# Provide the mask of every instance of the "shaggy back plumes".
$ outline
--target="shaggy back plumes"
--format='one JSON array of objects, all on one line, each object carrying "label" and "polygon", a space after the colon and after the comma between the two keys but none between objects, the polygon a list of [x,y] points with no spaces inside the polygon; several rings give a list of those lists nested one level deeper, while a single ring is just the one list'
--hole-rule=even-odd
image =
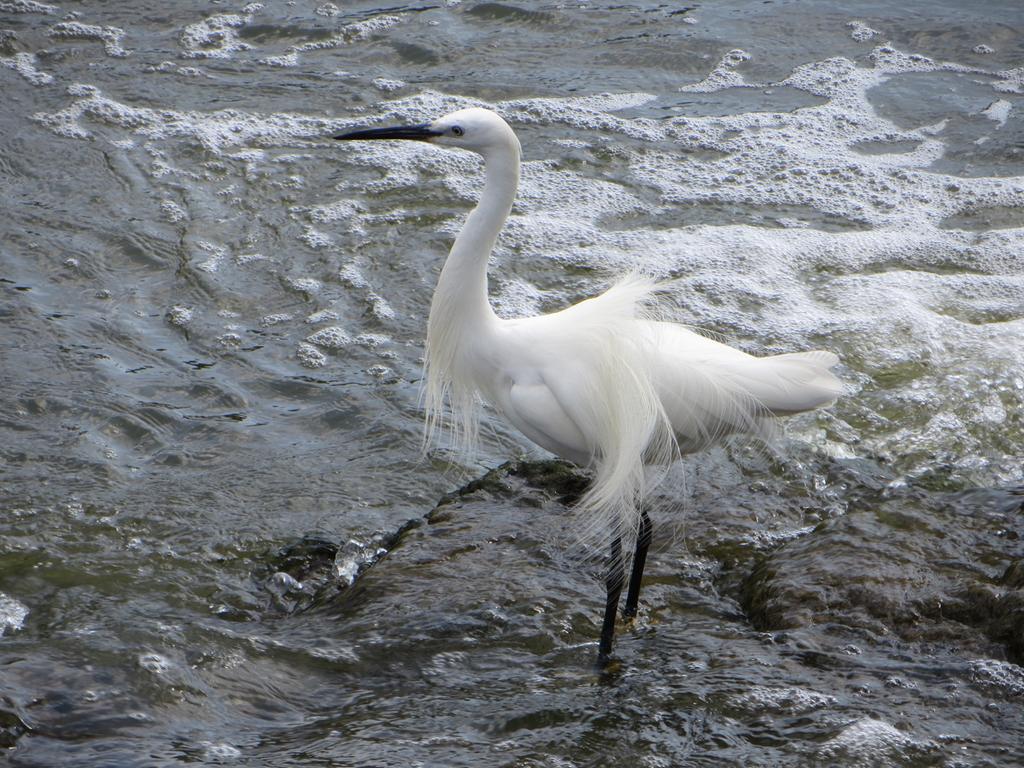
[{"label": "shaggy back plumes", "polygon": [[638,506],[649,490],[645,463],[661,467],[670,465],[678,455],[675,437],[648,370],[644,364],[643,341],[620,333],[613,336],[595,329],[600,351],[592,380],[588,381],[580,399],[596,439],[596,449],[592,458],[593,481],[578,503],[584,525],[580,532],[582,543],[599,543],[614,535],[630,536],[639,523]]},{"label": "shaggy back plumes", "polygon": [[578,536],[584,546],[604,545],[610,536],[632,537],[639,525],[639,505],[681,453],[705,447],[734,432],[765,434],[765,410],[744,393],[739,382],[727,377],[715,377],[681,357],[674,357],[671,327],[662,322],[674,309],[664,298],[666,286],[640,275],[628,274],[601,295],[560,312],[560,329],[572,328],[564,359],[583,358],[589,374],[577,381],[579,389],[562,399],[578,414],[577,423],[585,424],[593,445],[591,464],[595,478],[576,507],[583,524]]}]

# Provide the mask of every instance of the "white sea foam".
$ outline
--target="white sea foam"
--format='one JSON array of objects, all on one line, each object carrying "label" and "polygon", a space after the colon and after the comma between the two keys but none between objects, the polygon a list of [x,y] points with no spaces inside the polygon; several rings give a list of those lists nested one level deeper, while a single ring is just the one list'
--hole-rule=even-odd
[{"label": "white sea foam", "polygon": [[392,320],[397,317],[397,313],[388,301],[383,297],[371,291],[367,297],[371,304],[371,310],[374,316],[380,320]]},{"label": "white sea foam", "polygon": [[24,626],[24,621],[29,612],[29,609],[16,600],[3,593],[0,593],[0,637],[9,632],[20,630]]},{"label": "white sea foam", "polygon": [[861,21],[851,21],[846,25],[851,28],[850,36],[855,40],[862,42],[870,39],[878,35],[878,31],[873,29]]},{"label": "white sea foam", "polygon": [[358,215],[360,208],[356,201],[345,199],[317,206],[310,211],[310,218],[314,223],[325,224],[338,221],[349,220]]},{"label": "white sea foam", "polygon": [[330,18],[339,15],[342,11],[333,3],[326,3],[314,9],[316,14]]},{"label": "white sea foam", "polygon": [[[386,14],[344,25],[336,34],[329,38],[292,46],[282,54],[268,56],[261,59],[261,63],[276,67],[294,67],[300,63],[300,54],[312,51],[340,48],[365,39],[371,35],[381,33],[400,23],[403,18],[398,15]],[[333,16],[340,12],[331,4],[327,4],[317,9],[318,15]],[[398,82],[397,88],[405,85],[397,81],[390,81],[383,78],[377,79],[387,86]],[[393,90],[396,88],[379,86],[383,90]]]},{"label": "white sea foam", "polygon": [[1020,67],[1001,71],[996,74],[1001,79],[993,84],[993,88],[999,92],[1020,94],[1024,93],[1024,67]]},{"label": "white sea foam", "polygon": [[751,57],[748,53],[740,49],[733,49],[726,53],[711,72],[701,81],[683,86],[678,89],[682,92],[701,93],[708,93],[732,87],[764,87],[747,83],[742,76],[735,70],[739,65]]},{"label": "white sea foam", "polygon": [[361,272],[356,263],[345,265],[339,273],[339,279],[351,287],[362,292],[370,306],[370,310],[377,319],[386,321],[395,319],[398,315],[387,299],[371,289],[369,282]]},{"label": "white sea foam", "polygon": [[373,79],[373,85],[379,90],[386,92],[399,90],[405,87],[408,84],[400,80],[380,77]]},{"label": "white sea foam", "polygon": [[731,698],[733,705],[743,709],[759,712],[769,710],[796,714],[829,707],[836,704],[835,697],[814,691],[796,687],[776,687],[754,686],[748,690]]},{"label": "white sea foam", "polygon": [[185,112],[129,106],[107,97],[97,88],[82,83],[69,86],[68,93],[77,99],[66,107],[55,112],[39,112],[33,115],[34,119],[56,134],[73,138],[90,138],[93,134],[85,124],[126,131],[152,139],[184,137],[198,142],[209,151],[219,153],[241,146],[264,145],[285,145],[297,138],[320,138],[337,126],[339,121],[302,115],[277,114],[261,115],[232,110],[222,110],[214,112]]},{"label": "white sea foam", "polygon": [[[605,112],[613,112],[642,106],[656,100],[657,96],[653,94],[644,92],[630,93],[607,93],[571,97],[564,99],[564,103],[571,105],[577,108]],[[535,102],[539,100],[530,100]]]},{"label": "white sea foam", "polygon": [[173,325],[184,328],[188,326],[192,321],[194,317],[194,308],[181,305],[177,305],[170,308],[167,313],[167,320]]},{"label": "white sea foam", "polygon": [[225,743],[215,743],[205,741],[198,743],[203,749],[203,760],[207,763],[222,764],[235,762],[240,759],[243,755],[242,751],[233,745]]},{"label": "white sea foam", "polygon": [[11,13],[34,13],[50,15],[58,12],[59,8],[56,6],[39,2],[35,0],[4,0],[0,5],[0,12]]},{"label": "white sea foam", "polygon": [[140,667],[157,675],[164,675],[173,667],[172,663],[165,657],[157,653],[149,652],[140,655],[137,660]]},{"label": "white sea foam", "polygon": [[237,29],[252,21],[251,15],[229,14],[218,14],[186,26],[180,36],[181,45],[185,49],[182,55],[188,58],[231,58],[235,53],[250,49],[250,45],[241,41]]},{"label": "white sea foam", "polygon": [[391,343],[391,339],[387,336],[382,334],[368,333],[363,333],[356,337],[356,343],[370,349],[376,349],[380,347],[385,346]]},{"label": "white sea foam", "polygon": [[334,322],[339,320],[341,316],[334,310],[328,308],[316,311],[305,318],[304,322],[307,324],[313,325],[325,322]]},{"label": "white sea foam", "polygon": [[123,48],[121,44],[125,35],[125,30],[115,27],[105,27],[84,24],[76,21],[69,21],[56,24],[48,30],[48,35],[56,39],[75,39],[96,40],[102,43],[105,51],[108,56],[120,58],[128,56],[131,52]]},{"label": "white sea foam", "polygon": [[935,745],[917,740],[910,735],[881,720],[870,718],[863,718],[848,725],[830,739],[822,744],[818,751],[818,758],[825,760],[844,760],[843,765],[860,767],[889,765],[904,761],[912,755],[934,749]]},{"label": "white sea foam", "polygon": [[322,288],[322,283],[314,278],[296,277],[285,277],[283,280],[285,286],[291,290],[308,295],[313,295],[319,293]]},{"label": "white sea foam", "polygon": [[213,273],[218,271],[229,255],[229,251],[226,247],[204,240],[199,240],[195,242],[195,249],[192,253],[191,257],[195,264],[195,268],[208,273]]},{"label": "white sea foam", "polygon": [[1004,127],[1010,115],[1012,104],[1004,99],[1001,99],[994,102],[984,109],[981,114],[996,122],[1000,128]]},{"label": "white sea foam", "polygon": [[289,313],[273,313],[262,317],[259,322],[261,327],[269,327],[289,322],[293,319],[293,315]]},{"label": "white sea foam", "polygon": [[972,680],[977,684],[990,689],[998,690],[1008,696],[1018,697],[1024,695],[1024,667],[1009,662],[992,659],[977,659],[970,662],[970,672]]},{"label": "white sea foam", "polygon": [[293,67],[298,65],[299,61],[298,53],[293,51],[289,53],[281,55],[265,57],[259,60],[262,63],[274,67]]},{"label": "white sea foam", "polygon": [[365,277],[355,264],[348,264],[342,268],[339,274],[339,278],[354,287],[359,288],[368,288],[369,284]]},{"label": "white sea foam", "polygon": [[300,343],[297,348],[296,355],[300,363],[305,367],[314,369],[324,367],[327,362],[327,356],[311,344],[305,343]]},{"label": "white sea foam", "polygon": [[500,316],[507,317],[527,316],[540,313],[544,294],[534,285],[518,277],[502,280],[502,288],[494,302],[496,311]]},{"label": "white sea foam", "polygon": [[331,326],[320,329],[305,339],[308,343],[332,350],[338,350],[352,343],[352,338],[349,333],[339,326]]},{"label": "white sea foam", "polygon": [[304,242],[311,248],[320,249],[329,247],[333,244],[333,240],[330,235],[315,229],[311,226],[307,226],[300,238]]},{"label": "white sea foam", "polygon": [[161,203],[161,209],[167,220],[173,223],[181,222],[188,219],[188,214],[179,204],[172,200],[163,200]]},{"label": "white sea foam", "polygon": [[19,52],[10,57],[0,57],[0,66],[12,69],[33,85],[47,85],[53,82],[53,76],[36,68],[37,60],[35,54],[24,52]]}]

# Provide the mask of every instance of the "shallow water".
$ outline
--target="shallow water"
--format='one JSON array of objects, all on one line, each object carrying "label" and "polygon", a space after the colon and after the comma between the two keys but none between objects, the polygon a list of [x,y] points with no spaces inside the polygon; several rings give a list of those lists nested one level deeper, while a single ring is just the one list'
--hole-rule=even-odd
[{"label": "shallow water", "polygon": [[[512,766],[697,765],[1004,766],[1024,763],[1024,548],[1022,530],[1024,355],[1024,14],[1017,3],[719,3],[704,5],[447,3],[380,8],[368,3],[52,3],[0,0],[0,407],[0,747],[11,765],[505,765]],[[598,564],[577,543],[581,527],[567,507],[584,481],[487,415],[478,458],[454,467],[444,449],[420,458],[419,365],[429,296],[450,241],[481,186],[476,158],[418,145],[337,145],[328,138],[346,127],[428,118],[471,103],[495,107],[516,127],[525,148],[521,194],[492,261],[492,299],[502,314],[552,310],[597,291],[618,271],[635,267],[674,280],[680,318],[756,353],[834,349],[850,393],[828,411],[794,418],[771,451],[735,444],[693,458],[658,491],[655,542],[638,621],[620,630],[613,669],[593,670],[603,597]],[[522,453],[531,460],[486,473]]]}]

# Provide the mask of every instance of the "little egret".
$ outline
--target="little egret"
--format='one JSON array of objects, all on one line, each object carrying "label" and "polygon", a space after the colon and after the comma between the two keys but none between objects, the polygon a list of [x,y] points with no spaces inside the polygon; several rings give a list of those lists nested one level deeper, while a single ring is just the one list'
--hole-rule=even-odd
[{"label": "little egret", "polygon": [[475,439],[480,399],[489,402],[516,428],[540,447],[593,470],[593,481],[578,505],[591,521],[610,533],[611,550],[606,581],[606,601],[598,658],[604,664],[610,656],[619,601],[625,578],[621,538],[632,535],[635,543],[629,587],[622,615],[627,620],[635,616],[652,525],[643,504],[645,465],[667,465],[681,454],[696,451],[731,433],[762,433],[773,417],[806,411],[831,404],[841,392],[841,383],[828,369],[839,361],[833,353],[819,351],[755,357],[655,316],[658,283],[637,275],[627,275],[602,294],[551,314],[510,319],[498,318],[488,301],[488,258],[512,208],[519,180],[520,144],[511,127],[493,111],[469,107],[424,124],[358,130],[335,137],[344,140],[417,140],[479,153],[485,162],[485,183],[478,203],[468,216],[441,271],[429,313],[426,349],[426,415],[428,439],[438,425],[447,406],[456,440],[469,449]]}]

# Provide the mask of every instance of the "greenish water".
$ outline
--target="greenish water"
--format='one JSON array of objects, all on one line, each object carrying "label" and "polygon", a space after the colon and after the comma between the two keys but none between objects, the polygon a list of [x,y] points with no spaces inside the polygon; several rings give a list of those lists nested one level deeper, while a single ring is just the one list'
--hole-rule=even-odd
[{"label": "greenish water", "polygon": [[[695,5],[442,3],[381,8],[369,3],[0,3],[0,760],[16,766],[166,766],[184,763],[284,766],[1008,766],[1024,763],[1024,599],[1022,526],[1024,358],[1023,14],[1017,4],[769,2]],[[788,420],[786,436],[768,452],[735,444],[692,457],[657,491],[655,539],[638,621],[619,630],[614,667],[593,668],[603,595],[599,562],[580,545],[570,502],[585,481],[487,414],[477,459],[456,467],[442,448],[421,457],[420,369],[427,309],[437,272],[482,180],[476,159],[421,146],[339,146],[328,138],[346,127],[429,118],[468,104],[490,105],[512,122],[525,148],[521,192],[492,262],[492,300],[503,315],[552,310],[596,292],[617,272],[635,267],[674,281],[682,319],[757,354],[832,348],[850,392],[829,411]]]}]

